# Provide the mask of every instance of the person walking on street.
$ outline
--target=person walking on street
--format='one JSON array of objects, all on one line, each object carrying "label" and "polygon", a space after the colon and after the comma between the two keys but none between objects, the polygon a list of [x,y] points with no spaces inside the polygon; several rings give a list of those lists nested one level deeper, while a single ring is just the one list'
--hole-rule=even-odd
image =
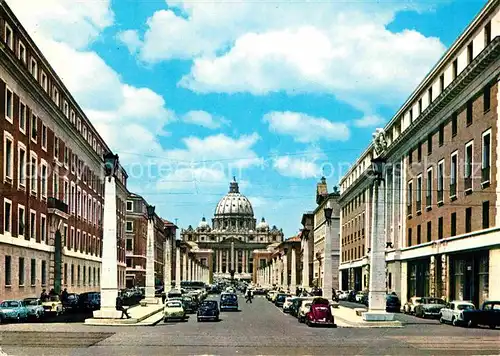
[{"label": "person walking on street", "polygon": [[68,298],[68,292],[66,287],[61,294],[61,300],[62,302],[66,302]]},{"label": "person walking on street", "polygon": [[46,294],[46,289],[43,289],[41,294],[40,296],[40,300],[43,302],[47,301],[48,297],[47,292]]},{"label": "person walking on street", "polygon": [[247,289],[246,296],[246,303],[250,302],[251,303],[252,303],[252,299],[253,295],[252,291],[249,289]]},{"label": "person walking on street", "polygon": [[127,319],[129,319],[131,318],[128,313],[127,311],[128,310],[124,308],[123,303],[123,298],[120,296],[122,295],[118,295],[116,299],[116,310],[122,312],[122,314],[120,318],[121,320],[125,315]]}]

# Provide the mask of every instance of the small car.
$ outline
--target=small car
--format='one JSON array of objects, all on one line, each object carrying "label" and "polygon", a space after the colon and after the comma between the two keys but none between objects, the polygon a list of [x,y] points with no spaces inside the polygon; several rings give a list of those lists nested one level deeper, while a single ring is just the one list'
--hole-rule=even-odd
[{"label": "small car", "polygon": [[466,301],[453,301],[446,305],[446,307],[441,309],[440,314],[440,319],[439,319],[441,323],[451,322],[455,326],[461,325],[466,323],[465,322],[463,311],[468,310],[474,310],[476,309],[474,304],[470,302]]},{"label": "small car", "polygon": [[64,309],[63,310],[63,305],[58,295],[50,295],[47,300],[42,302],[42,305],[44,309],[45,314],[53,313],[57,315],[59,315],[63,313]]},{"label": "small car", "polygon": [[28,311],[28,318],[32,318],[36,320],[38,320],[42,319],[45,313],[45,311],[41,301],[39,298],[25,298],[23,301]]},{"label": "small car", "polygon": [[494,301],[490,300],[483,303],[480,309],[469,309],[462,311],[463,317],[465,323],[469,327],[475,327],[479,325],[484,325],[488,326],[492,329],[494,329],[498,326],[500,326],[500,301]]},{"label": "small car", "polygon": [[186,313],[183,305],[181,301],[179,300],[167,300],[164,307],[164,322],[166,322],[172,319],[183,320],[187,319],[186,318]]},{"label": "small car", "polygon": [[336,327],[336,325],[334,322],[334,317],[331,311],[330,303],[327,299],[323,298],[316,298],[312,301],[309,312],[308,311],[306,315],[305,320],[306,325],[310,326],[317,325],[322,325]]},{"label": "small car", "polygon": [[195,298],[194,296],[186,295],[182,297],[182,300],[186,313],[195,313],[198,308],[198,303]]},{"label": "small car", "polygon": [[222,293],[220,296],[220,311],[227,310],[227,309],[232,310],[238,310],[238,299],[236,294],[234,293]]},{"label": "small car", "polygon": [[339,291],[338,295],[338,299],[341,300],[347,300],[349,295],[349,291]]},{"label": "small car", "polygon": [[274,302],[275,306],[280,307],[282,307],[286,299],[286,298],[291,296],[290,294],[280,293],[279,293],[276,298]]},{"label": "small car", "polygon": [[302,301],[307,300],[311,300],[314,298],[310,297],[294,297],[292,300],[292,304],[290,308],[290,315],[295,316],[293,317],[298,317],[299,311],[299,309],[302,303]]},{"label": "small car", "polygon": [[292,305],[293,305],[293,300],[299,298],[297,297],[286,297],[284,302],[283,305],[283,312],[286,313],[290,313]]},{"label": "small car", "polygon": [[63,300],[63,304],[64,310],[70,310],[68,309],[74,310],[78,309],[79,305],[79,295],[75,293],[68,293],[67,296],[66,300]]},{"label": "small car", "polygon": [[409,301],[404,304],[403,309],[403,313],[408,314],[414,314],[416,306],[422,303],[422,297],[417,297],[413,296],[415,297],[411,297]]},{"label": "small car", "polygon": [[389,295],[386,295],[386,312],[397,312],[397,313],[401,311],[401,302],[399,298],[395,295],[391,294],[387,294]]},{"label": "small car", "polygon": [[98,292],[86,292],[79,295],[79,308],[83,310],[91,310],[91,311],[100,309],[100,304],[101,302],[100,297],[100,293]]},{"label": "small car", "polygon": [[0,312],[5,320],[13,320],[17,321],[26,320],[28,317],[28,310],[24,304],[23,300],[4,300],[0,305]]},{"label": "small car", "polygon": [[304,323],[306,316],[306,315],[310,310],[310,308],[312,304],[312,299],[307,299],[309,300],[303,300],[299,308],[298,314],[297,318],[299,323]]},{"label": "small car", "polygon": [[205,301],[203,301],[200,305],[197,312],[197,321],[199,322],[203,320],[208,320],[219,321],[219,314],[220,316],[219,307],[217,301],[209,300]]},{"label": "small car", "polygon": [[446,307],[446,302],[439,298],[429,297],[425,297],[420,299],[422,300],[421,304],[415,306],[415,316],[423,318],[430,317],[438,318],[442,309]]}]

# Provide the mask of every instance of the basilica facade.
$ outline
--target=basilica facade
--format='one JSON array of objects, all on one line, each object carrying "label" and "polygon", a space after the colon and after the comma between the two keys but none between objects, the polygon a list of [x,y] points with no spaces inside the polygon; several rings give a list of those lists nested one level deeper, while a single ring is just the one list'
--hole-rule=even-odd
[{"label": "basilica facade", "polygon": [[252,280],[252,272],[259,266],[253,266],[259,262],[256,258],[260,252],[280,243],[283,241],[283,231],[275,226],[270,227],[263,217],[259,223],[255,218],[252,205],[248,199],[240,193],[238,184],[235,179],[230,185],[229,192],[217,204],[211,224],[204,217],[196,228],[190,225],[187,229],[181,229],[181,239],[190,245],[193,250],[208,251],[212,254],[210,270],[214,278],[230,278],[233,271],[235,278]]}]

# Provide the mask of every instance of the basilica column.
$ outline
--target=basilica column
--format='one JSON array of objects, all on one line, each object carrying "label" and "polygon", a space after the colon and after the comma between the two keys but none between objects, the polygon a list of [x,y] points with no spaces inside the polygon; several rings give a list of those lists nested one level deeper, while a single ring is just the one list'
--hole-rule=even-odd
[{"label": "basilica column", "polygon": [[235,255],[234,242],[235,241],[231,242],[231,262],[230,266],[231,270],[235,271]]},{"label": "basilica column", "polygon": [[278,287],[282,288],[283,286],[283,262],[281,254],[278,258],[277,262],[278,276],[278,282],[277,280]]},{"label": "basilica column", "polygon": [[217,271],[218,273],[222,273],[222,261],[223,259],[222,250],[217,250],[218,262],[217,267]]},{"label": "basilica column", "polygon": [[273,256],[270,267],[271,273],[271,286],[275,284],[276,276],[276,262],[274,257]]},{"label": "basilica column", "polygon": [[192,258],[188,256],[188,265],[187,280],[193,280],[192,275],[192,262],[193,262]]},{"label": "basilica column", "polygon": [[183,278],[181,278],[185,281],[187,281],[188,275],[187,256],[187,250],[183,255]]},{"label": "basilica column", "polygon": [[288,249],[284,249],[283,260],[283,281],[282,285],[285,291],[289,288],[288,273],[288,258],[287,253],[288,255]]},{"label": "basilica column", "polygon": [[181,260],[180,241],[178,240],[175,241],[176,245],[176,265],[175,284],[175,288],[180,291],[181,285]]},{"label": "basilica column", "polygon": [[296,291],[296,283],[297,285],[296,276],[296,251],[293,247],[292,249],[291,254],[291,272],[290,291],[291,293],[295,293]]},{"label": "basilica column", "polygon": [[246,253],[248,252],[246,250],[242,250],[242,273],[247,273],[247,269],[246,265],[247,259]]}]

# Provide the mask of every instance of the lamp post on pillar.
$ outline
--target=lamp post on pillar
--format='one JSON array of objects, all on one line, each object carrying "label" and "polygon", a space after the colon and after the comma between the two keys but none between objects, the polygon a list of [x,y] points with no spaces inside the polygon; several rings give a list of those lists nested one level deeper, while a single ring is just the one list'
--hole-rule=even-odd
[{"label": "lamp post on pillar", "polygon": [[155,250],[155,228],[154,224],[155,216],[155,207],[151,205],[147,205],[147,216],[148,220],[147,231],[147,241],[146,264],[146,276],[145,297],[147,304],[157,304],[158,300],[155,296],[155,258],[154,254]]},{"label": "lamp post on pillar", "polygon": [[369,321],[392,321],[395,314],[386,312],[386,273],[385,250],[386,246],[384,232],[384,215],[385,193],[384,183],[385,158],[379,157],[372,159],[372,173],[374,177],[374,192],[372,212],[373,216],[373,225],[371,238],[370,259],[369,291],[368,300],[368,312],[363,313],[363,319]]},{"label": "lamp post on pillar", "polygon": [[332,278],[332,228],[332,217],[333,209],[331,206],[330,201],[328,201],[327,205],[324,209],[324,213],[326,225],[326,232],[324,242],[324,254],[323,271],[323,297],[331,302],[332,299],[332,287],[333,283]]},{"label": "lamp post on pillar", "polygon": [[119,156],[109,152],[104,155],[105,190],[104,195],[103,237],[103,243],[101,269],[101,285],[100,289],[101,295],[101,306],[99,310],[93,312],[94,318],[105,319],[116,319],[121,317],[121,312],[116,310],[116,299],[118,295],[118,279],[117,256],[117,227],[116,204],[116,183],[115,179],[119,166]]}]

